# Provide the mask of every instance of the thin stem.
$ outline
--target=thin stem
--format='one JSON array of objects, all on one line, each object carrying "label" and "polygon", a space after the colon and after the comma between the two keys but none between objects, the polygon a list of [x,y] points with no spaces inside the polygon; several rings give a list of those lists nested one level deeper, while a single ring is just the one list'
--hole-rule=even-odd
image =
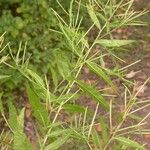
[{"label": "thin stem", "polygon": [[96,107],[94,115],[91,123],[90,126],[88,134],[88,140],[90,137],[91,133],[94,123],[97,113],[99,105],[99,102]]}]

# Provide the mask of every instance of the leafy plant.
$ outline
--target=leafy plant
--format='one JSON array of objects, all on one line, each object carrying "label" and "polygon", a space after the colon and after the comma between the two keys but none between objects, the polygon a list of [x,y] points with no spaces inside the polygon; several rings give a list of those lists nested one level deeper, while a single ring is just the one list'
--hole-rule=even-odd
[{"label": "leafy plant", "polygon": [[[132,10],[133,0],[123,1],[102,1],[97,0],[81,1],[76,1],[72,0],[65,4],[60,1],[53,1],[54,8],[46,1],[38,0],[36,4],[32,1],[18,1],[2,1],[6,8],[2,12],[1,18],[6,25],[4,30],[8,30],[9,35],[8,39],[16,38],[28,40],[29,48],[21,42],[18,49],[14,45],[8,44],[4,45],[4,35],[0,36],[1,48],[1,80],[5,79],[2,84],[13,91],[16,87],[20,91],[25,94],[33,112],[32,116],[35,121],[35,126],[38,137],[36,144],[38,148],[42,150],[70,148],[77,148],[96,149],[106,150],[112,147],[115,149],[129,149],[127,148],[145,149],[144,146],[132,140],[130,135],[142,133],[141,127],[145,124],[144,122],[149,115],[148,114],[134,125],[126,126],[125,122],[136,112],[142,109],[138,108],[137,95],[144,86],[149,80],[146,81],[136,94],[131,92],[128,87],[133,83],[124,78],[125,73],[124,70],[136,63],[120,68],[118,61],[125,62],[111,50],[115,48],[120,48],[129,44],[134,44],[134,40],[113,39],[113,31],[121,27],[125,27],[129,25],[142,25],[146,24],[136,19],[147,12],[145,10],[138,13]],[[4,132],[0,139],[2,142],[2,148],[6,145],[5,138],[6,133],[10,135],[7,149],[13,149],[18,150],[21,146],[22,150],[28,149],[33,149],[24,131],[25,111],[26,108],[20,109],[16,103],[18,102],[9,100],[10,94],[7,89],[0,96],[0,112],[11,132]],[[112,91],[110,95],[108,90],[104,88],[98,89],[96,85],[89,84],[82,80],[84,75],[82,71],[85,66],[95,74],[97,78],[103,80]],[[123,83],[124,95],[124,103],[117,88],[112,78],[117,78]],[[80,103],[85,93],[94,104],[94,111]],[[107,56],[112,62],[112,67],[106,67],[105,62]],[[123,105],[123,111],[118,111],[117,94],[119,98],[119,102]],[[93,40],[90,35],[93,30],[96,32]],[[98,51],[94,52],[96,45],[100,45]],[[10,81],[16,83],[10,88]],[[8,112],[5,110],[4,105],[8,108]],[[33,56],[28,55],[29,52],[33,53]],[[6,104],[2,99],[7,99]],[[15,13],[12,12],[12,8],[15,9]],[[101,114],[105,114],[103,118]],[[102,109],[104,111],[99,113]],[[20,41],[17,39],[17,43]]]}]

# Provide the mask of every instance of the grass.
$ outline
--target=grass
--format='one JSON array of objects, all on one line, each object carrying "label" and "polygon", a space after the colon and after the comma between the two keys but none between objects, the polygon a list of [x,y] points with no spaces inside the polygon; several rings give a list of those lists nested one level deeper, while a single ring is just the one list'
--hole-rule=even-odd
[{"label": "grass", "polygon": [[[136,62],[120,69],[118,61],[125,62],[112,50],[121,48],[129,44],[134,44],[135,40],[114,39],[112,34],[117,28],[139,25],[147,25],[144,23],[136,19],[148,12],[147,11],[137,12],[132,9],[133,0],[107,1],[102,2],[97,0],[86,2],[71,0],[69,10],[66,10],[58,0],[58,4],[66,16],[64,17],[52,8],[50,8],[57,20],[57,28],[48,30],[60,36],[63,40],[65,46],[63,50],[58,48],[54,51],[56,55],[55,61],[49,65],[53,66],[57,65],[61,79],[55,69],[51,68],[51,74],[44,75],[42,76],[30,66],[30,56],[27,55],[27,44],[20,43],[17,53],[14,53],[13,48],[10,44],[5,43],[4,38],[7,37],[3,34],[0,39],[1,44],[1,65],[6,69],[14,70],[22,77],[25,84],[22,85],[27,96],[27,100],[32,109],[32,115],[35,119],[36,143],[31,143],[24,132],[24,122],[26,108],[19,108],[11,97],[4,104],[5,92],[1,92],[0,111],[3,118],[7,125],[7,128],[4,128],[0,136],[1,145],[1,149],[28,150],[37,148],[43,150],[68,149],[77,149],[104,150],[111,149],[115,150],[132,148],[144,150],[146,146],[140,144],[131,138],[133,134],[149,134],[149,130],[145,132],[142,127],[146,124],[146,120],[149,116],[149,113],[144,117],[138,120],[134,120],[135,124],[126,126],[126,122],[130,118],[132,121],[132,115],[148,105],[143,102],[141,109],[136,107],[139,105],[137,95],[149,81],[149,77],[136,93],[132,93],[131,88],[135,85],[125,78],[125,70],[129,67],[136,64]],[[108,89],[102,89],[98,90],[97,86],[85,83],[82,79],[82,71],[85,66],[100,79],[104,81],[112,92],[110,95]],[[78,103],[77,101],[82,99],[83,95],[90,97],[90,101],[94,101],[94,112]],[[117,86],[113,81],[113,78],[117,78],[123,82],[122,86],[124,91],[120,93]],[[113,66],[109,68],[105,66],[107,56],[111,59]],[[12,72],[6,75],[1,75],[1,80],[11,78]],[[97,31],[93,40],[88,36],[93,30]],[[93,54],[96,45],[100,46],[97,52]],[[122,110],[118,111],[120,104],[124,104]],[[62,118],[67,115],[67,122]],[[7,55],[3,55],[3,51],[7,51]],[[117,96],[120,97],[118,104]],[[101,115],[98,111],[102,110]],[[87,26],[84,22],[88,22]],[[40,64],[43,66],[48,64]],[[114,115],[117,114],[118,118]]]}]

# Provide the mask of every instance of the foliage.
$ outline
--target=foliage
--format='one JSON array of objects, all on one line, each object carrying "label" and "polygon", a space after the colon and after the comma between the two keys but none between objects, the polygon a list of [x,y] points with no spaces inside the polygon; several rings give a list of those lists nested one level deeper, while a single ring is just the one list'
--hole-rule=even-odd
[{"label": "foliage", "polygon": [[[55,79],[55,74],[60,74],[60,77],[66,75],[66,72],[63,72],[63,68],[69,71],[69,57],[64,55],[64,53],[67,54],[68,48],[66,48],[65,44],[62,40],[61,36],[54,33],[48,29],[57,29],[56,25],[57,21],[53,14],[52,10],[50,8],[52,7],[57,10],[59,6],[55,0],[48,1],[50,0],[42,1],[44,0],[36,0],[32,1],[28,0],[18,0],[9,1],[5,1],[1,1],[0,6],[1,10],[0,11],[0,32],[2,35],[6,30],[7,41],[12,41],[9,45],[13,45],[12,54],[16,53],[17,49],[17,45],[20,44],[20,40],[23,43],[27,42],[27,53],[29,56],[32,55],[31,60],[31,67],[34,66],[34,69],[41,73],[46,73],[51,74],[55,81],[55,85],[57,85],[57,79]],[[8,84],[12,83],[11,89],[15,88],[14,87],[13,79],[16,80],[16,77],[13,76],[8,82]],[[17,73],[15,72],[11,70],[6,72],[6,74],[10,72],[14,72],[15,75]],[[22,78],[19,76],[19,83],[21,82]],[[40,65],[42,63],[44,64],[41,68]],[[68,7],[66,2],[66,8]],[[64,60],[62,65],[62,60]],[[0,71],[3,72],[3,70]]]}]

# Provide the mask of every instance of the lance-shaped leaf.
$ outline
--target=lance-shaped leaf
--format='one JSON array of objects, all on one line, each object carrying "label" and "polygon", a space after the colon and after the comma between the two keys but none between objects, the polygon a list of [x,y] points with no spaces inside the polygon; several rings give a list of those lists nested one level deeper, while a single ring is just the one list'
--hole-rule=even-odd
[{"label": "lance-shaped leaf", "polygon": [[16,121],[17,126],[16,130],[14,132],[14,138],[13,149],[16,150],[31,150],[33,149],[31,144],[24,133],[24,110],[26,109],[22,109],[19,115],[20,116],[14,116],[17,117],[17,123]]},{"label": "lance-shaped leaf", "polygon": [[100,102],[98,103],[106,109],[109,110],[109,105],[107,101],[106,101],[99,91],[98,91],[93,87],[78,80],[75,80],[79,87],[90,96],[94,99],[92,100],[98,101],[96,102]]},{"label": "lance-shaped leaf", "polygon": [[82,106],[75,104],[65,104],[64,107],[64,109],[68,111],[68,112],[75,113],[85,113],[85,108]]},{"label": "lance-shaped leaf", "polygon": [[88,62],[87,64],[91,71],[92,71],[98,75],[100,77],[106,82],[115,90],[116,90],[116,87],[115,86],[107,74],[99,67],[98,66],[96,63],[92,62]]},{"label": "lance-shaped leaf", "polygon": [[103,140],[103,144],[105,144],[107,142],[108,138],[108,132],[107,134],[108,129],[107,131],[108,128],[104,118],[101,116],[99,120],[101,128],[102,128],[102,131],[101,136]]},{"label": "lance-shaped leaf", "polygon": [[0,96],[0,114],[4,113],[4,110],[2,101],[1,97],[2,98],[3,93],[1,91]]},{"label": "lance-shaped leaf", "polygon": [[45,106],[41,103],[39,98],[31,88],[28,84],[27,87],[27,93],[29,100],[30,103],[32,107],[33,111],[33,113],[35,117],[40,123],[44,124],[44,125],[48,123],[48,117],[49,119],[48,115],[49,116],[47,111],[46,110]]},{"label": "lance-shaped leaf", "polygon": [[11,76],[9,75],[0,75],[0,81],[2,79],[9,78]]},{"label": "lance-shaped leaf", "polygon": [[9,118],[8,120],[9,126],[13,132],[13,139],[14,137],[13,144],[13,149],[16,150],[31,150],[33,149],[30,142],[29,141],[26,136],[24,132],[24,113],[25,109],[23,108],[20,113],[21,114],[17,115],[17,111],[15,107],[11,101],[8,102],[9,114]]},{"label": "lance-shaped leaf", "polygon": [[91,19],[96,27],[99,29],[101,29],[100,23],[93,8],[91,5],[87,5],[87,9]]},{"label": "lance-shaped leaf", "polygon": [[68,134],[62,137],[58,138],[57,139],[57,140],[50,144],[46,146],[44,150],[55,150],[59,148],[69,139],[70,135],[71,134]]},{"label": "lance-shaped leaf", "polygon": [[92,142],[93,142],[95,147],[96,147],[97,150],[100,149],[101,150],[102,148],[102,143],[101,145],[102,141],[98,133],[94,127],[91,134],[92,138]]},{"label": "lance-shaped leaf", "polygon": [[18,124],[17,119],[18,115],[17,117],[17,111],[15,107],[12,102],[13,101],[9,101],[8,103],[9,113],[9,117],[8,122],[12,130],[16,132],[18,128]]},{"label": "lance-shaped leaf", "polygon": [[128,146],[129,147],[130,147],[141,150],[146,150],[143,146],[138,143],[134,141],[124,137],[118,137],[120,136],[113,138],[124,145]]},{"label": "lance-shaped leaf", "polygon": [[102,40],[97,40],[96,43],[101,45],[105,47],[110,47],[111,48],[115,47],[119,47],[127,45],[132,43],[136,41],[132,40],[120,40],[112,39],[114,40],[106,39],[100,39]]}]

